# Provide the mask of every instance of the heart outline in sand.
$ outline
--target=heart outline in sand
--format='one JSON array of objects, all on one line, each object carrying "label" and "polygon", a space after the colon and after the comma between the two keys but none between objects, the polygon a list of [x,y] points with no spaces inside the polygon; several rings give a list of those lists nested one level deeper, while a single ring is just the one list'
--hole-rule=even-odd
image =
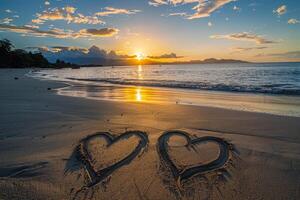
[{"label": "heart outline in sand", "polygon": [[[159,137],[157,145],[158,152],[162,162],[166,164],[166,165],[171,171],[178,187],[181,187],[181,182],[188,179],[193,176],[200,174],[202,174],[216,170],[220,169],[226,164],[229,159],[230,144],[224,140],[220,138],[212,136],[205,136],[192,139],[190,135],[186,132],[177,130],[173,130],[171,131],[166,131]],[[173,136],[180,136],[186,139],[187,143],[184,147],[192,147],[196,145],[200,145],[201,143],[208,142],[213,142],[218,144],[220,150],[218,158],[208,163],[204,164],[196,164],[192,166],[187,166],[183,169],[180,169],[173,161],[168,152],[168,140]]]},{"label": "heart outline in sand", "polygon": [[[127,131],[124,133],[116,136],[108,132],[98,132],[94,134],[88,136],[82,139],[76,149],[77,153],[77,159],[81,161],[85,168],[89,177],[90,183],[86,186],[89,187],[95,185],[103,180],[112,174],[116,170],[123,166],[128,164],[137,157],[140,153],[144,151],[149,143],[147,133],[140,131]],[[127,156],[123,158],[111,165],[105,168],[98,170],[96,170],[92,163],[90,154],[88,150],[88,142],[93,139],[101,137],[105,139],[107,143],[107,148],[120,140],[127,139],[132,136],[137,136],[140,140],[138,144],[132,152]]]}]

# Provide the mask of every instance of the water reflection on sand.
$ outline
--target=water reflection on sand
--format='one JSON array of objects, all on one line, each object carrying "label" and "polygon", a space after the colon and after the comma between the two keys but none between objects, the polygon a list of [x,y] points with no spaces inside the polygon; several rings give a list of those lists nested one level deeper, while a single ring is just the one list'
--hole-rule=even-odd
[{"label": "water reflection on sand", "polygon": [[[300,96],[286,96],[282,95],[260,94],[236,92],[227,92],[213,91],[172,88],[158,87],[150,87],[139,85],[122,85],[90,79],[81,79],[63,78],[52,75],[42,76],[44,74],[36,74],[38,78],[44,78],[67,82],[71,85],[68,87],[58,89],[58,94],[63,95],[77,97],[81,97],[100,100],[120,101],[144,103],[178,104],[218,107],[229,109],[247,111],[267,113],[279,115],[294,116],[300,117]],[[149,66],[138,65],[120,69],[129,74],[132,79],[142,81],[148,76],[149,70]],[[86,75],[83,73],[87,73],[90,69],[85,69],[81,71],[76,71],[83,77],[89,77],[90,74]],[[95,68],[93,72],[95,73],[100,72],[104,73],[102,68]],[[109,72],[109,75],[115,75],[119,73],[117,70],[116,74]],[[74,73],[72,70],[70,72]],[[131,79],[126,80],[130,81]]]},{"label": "water reflection on sand", "polygon": [[258,112],[268,113],[280,115],[295,116],[300,116],[300,97],[279,96],[269,95],[222,92],[200,91],[177,89],[172,89],[136,86],[103,85],[99,85],[94,83],[86,84],[77,83],[71,86],[59,89],[58,94],[62,95],[102,100],[121,101],[132,102],[147,103],[178,104],[208,106],[224,108],[238,110]]}]

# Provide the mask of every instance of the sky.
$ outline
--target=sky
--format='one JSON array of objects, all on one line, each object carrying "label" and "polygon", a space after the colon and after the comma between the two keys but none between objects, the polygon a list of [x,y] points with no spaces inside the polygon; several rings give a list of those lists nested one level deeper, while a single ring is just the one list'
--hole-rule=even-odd
[{"label": "sky", "polygon": [[94,45],[107,51],[113,50],[119,55],[139,55],[139,57],[147,57],[155,59],[184,60],[195,60],[209,58],[237,59],[260,62],[279,61],[300,61],[300,1],[296,0],[45,0],[0,0],[0,39],[6,38],[12,41],[17,48],[42,48],[48,51],[59,51],[63,48],[86,50]]}]

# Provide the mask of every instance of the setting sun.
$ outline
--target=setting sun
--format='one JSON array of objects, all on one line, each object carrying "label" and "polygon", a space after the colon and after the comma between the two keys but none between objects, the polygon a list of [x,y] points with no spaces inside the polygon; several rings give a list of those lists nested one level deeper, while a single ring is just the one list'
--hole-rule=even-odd
[{"label": "setting sun", "polygon": [[137,52],[135,55],[137,60],[141,61],[141,60],[145,59],[146,56],[142,53],[141,52]]}]

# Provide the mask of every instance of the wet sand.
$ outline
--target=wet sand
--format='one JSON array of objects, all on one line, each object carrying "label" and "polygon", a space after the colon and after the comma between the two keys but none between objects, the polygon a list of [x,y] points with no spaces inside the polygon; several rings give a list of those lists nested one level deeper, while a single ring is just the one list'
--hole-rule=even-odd
[{"label": "wet sand", "polygon": [[[65,87],[63,83],[37,80],[24,75],[28,70],[5,70],[0,70],[0,199],[300,199],[300,118],[238,111],[209,107],[172,104],[146,103],[140,102],[134,103],[96,100],[56,95],[55,88]],[[192,141],[208,136],[225,142],[220,145],[213,140],[189,144],[188,139],[177,135],[170,137],[163,149],[159,148],[158,142],[164,133],[171,130],[185,131]],[[179,186],[169,161],[163,158],[167,154],[178,171],[188,171],[194,167],[198,169],[206,165],[213,166],[210,170],[198,171],[194,174],[186,173],[186,177]],[[84,160],[78,148],[83,140],[98,132],[106,132],[112,136],[112,143],[96,137],[86,144]],[[134,130],[139,130],[146,134],[147,140],[129,134],[127,138],[122,135]],[[91,184],[93,178],[88,171],[87,165],[92,166],[97,184]],[[110,172],[103,178],[99,178],[102,170]],[[119,141],[113,142],[114,138],[123,138]]]}]

